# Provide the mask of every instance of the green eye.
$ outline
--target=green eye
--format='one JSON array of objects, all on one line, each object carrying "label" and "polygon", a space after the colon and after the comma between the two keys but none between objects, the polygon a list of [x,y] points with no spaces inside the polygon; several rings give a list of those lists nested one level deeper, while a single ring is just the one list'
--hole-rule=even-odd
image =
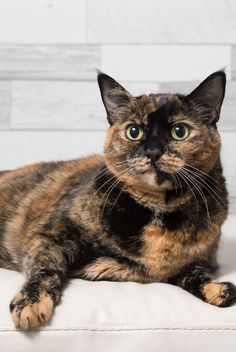
[{"label": "green eye", "polygon": [[182,124],[176,124],[172,127],[171,132],[172,138],[179,141],[182,140],[186,139],[188,137],[190,132],[188,127],[186,125]]},{"label": "green eye", "polygon": [[136,125],[134,124],[129,126],[128,126],[126,130],[126,135],[128,139],[135,141],[139,140],[143,137],[144,131],[143,133],[143,129],[140,125]]}]

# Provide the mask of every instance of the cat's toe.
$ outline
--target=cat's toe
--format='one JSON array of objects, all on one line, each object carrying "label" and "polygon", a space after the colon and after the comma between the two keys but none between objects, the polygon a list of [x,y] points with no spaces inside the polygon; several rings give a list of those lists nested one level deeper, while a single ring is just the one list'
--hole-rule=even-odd
[{"label": "cat's toe", "polygon": [[39,298],[36,302],[32,302],[28,299],[20,292],[15,297],[12,301],[10,305],[10,309],[12,318],[16,326],[26,330],[29,329],[36,328],[48,321],[52,316],[54,304],[50,296],[46,294],[41,294]]},{"label": "cat's toe", "polygon": [[233,284],[229,282],[223,282],[224,288],[221,293],[221,299],[222,301],[219,307],[227,307],[232,305],[236,303],[236,286]]},{"label": "cat's toe", "polygon": [[205,298],[206,302],[215,305],[219,307],[228,307],[236,303],[236,286],[233,284],[229,282],[223,282],[219,283],[215,282],[212,282],[205,284],[203,288],[203,294]]}]

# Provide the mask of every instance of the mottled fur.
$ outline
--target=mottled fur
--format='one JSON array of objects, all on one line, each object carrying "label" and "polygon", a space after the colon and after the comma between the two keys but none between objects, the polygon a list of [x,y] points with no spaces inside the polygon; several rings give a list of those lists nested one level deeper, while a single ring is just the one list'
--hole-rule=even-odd
[{"label": "mottled fur", "polygon": [[[64,283],[68,277],[77,277],[92,280],[134,281],[142,283],[155,282],[167,282],[178,285],[207,302],[219,306],[227,306],[235,302],[236,292],[231,283],[216,283],[212,281],[212,274],[217,267],[216,253],[222,224],[227,215],[227,193],[220,160],[220,139],[216,126],[224,96],[225,75],[222,71],[209,76],[191,95],[144,95],[135,98],[109,76],[99,73],[98,80],[110,125],[104,147],[104,156],[91,156],[80,160],[42,163],[0,173],[0,267],[22,271],[26,277],[26,283],[9,305],[15,324],[25,329],[37,327],[50,319],[55,305],[60,298]],[[170,128],[177,122],[186,123],[191,131],[190,137],[176,142],[170,135]],[[138,124],[144,129],[144,137],[138,141],[127,140],[126,129],[131,124]]]}]

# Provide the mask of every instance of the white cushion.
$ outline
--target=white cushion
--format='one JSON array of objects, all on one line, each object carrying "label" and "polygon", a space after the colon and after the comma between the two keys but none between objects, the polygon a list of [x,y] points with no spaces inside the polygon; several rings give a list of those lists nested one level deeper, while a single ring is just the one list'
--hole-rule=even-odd
[{"label": "white cushion", "polygon": [[[56,309],[52,322],[38,331],[26,332],[16,330],[11,320],[9,310],[9,302],[23,283],[23,276],[16,272],[0,269],[0,283],[1,287],[0,308],[0,352],[42,352],[50,351],[54,348],[58,352],[64,351],[79,352],[98,352],[103,351],[116,352],[193,351],[232,352],[236,350],[236,306],[225,308],[218,308],[205,303],[181,289],[167,284],[157,283],[144,285],[135,283],[92,282],[76,279],[72,280],[65,289],[61,303]],[[220,260],[222,267],[217,275],[218,280],[236,282],[236,240],[235,236],[236,224],[236,216],[231,215],[223,227],[223,233],[220,245]]]}]

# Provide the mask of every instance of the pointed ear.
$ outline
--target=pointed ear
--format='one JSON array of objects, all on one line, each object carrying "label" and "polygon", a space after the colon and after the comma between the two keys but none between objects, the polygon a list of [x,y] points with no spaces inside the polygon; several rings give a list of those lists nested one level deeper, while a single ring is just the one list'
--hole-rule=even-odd
[{"label": "pointed ear", "polygon": [[115,122],[116,118],[116,113],[120,107],[122,107],[126,105],[130,102],[132,98],[131,94],[124,89],[121,85],[112,78],[104,73],[98,72],[98,78],[97,76],[98,84],[100,89],[102,100],[104,104],[107,114],[107,118],[109,123],[112,124]]},{"label": "pointed ear", "polygon": [[217,71],[209,76],[193,91],[188,95],[188,98],[202,107],[206,109],[209,114],[210,122],[216,122],[219,120],[221,107],[225,94],[226,76],[224,71]]}]

